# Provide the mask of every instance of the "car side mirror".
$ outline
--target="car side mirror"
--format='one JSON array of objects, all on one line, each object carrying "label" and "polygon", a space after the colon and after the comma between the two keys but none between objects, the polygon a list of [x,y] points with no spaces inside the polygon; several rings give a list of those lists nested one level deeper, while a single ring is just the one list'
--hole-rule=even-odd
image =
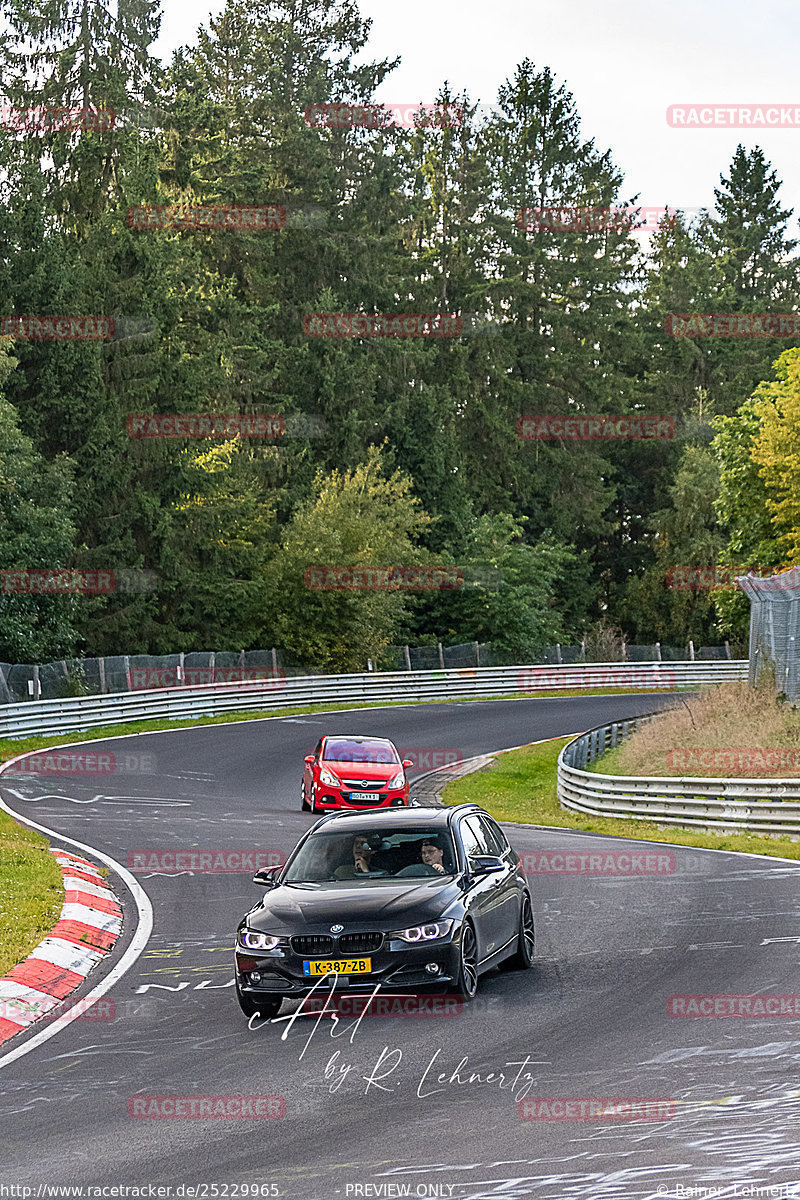
[{"label": "car side mirror", "polygon": [[275,877],[275,873],[282,868],[275,866],[270,867],[264,867],[257,869],[253,877],[252,882],[257,885],[271,888],[276,885]]},{"label": "car side mirror", "polygon": [[414,764],[413,760],[406,759],[402,761],[403,768],[408,768],[413,766]]},{"label": "car side mirror", "polygon": [[314,755],[313,754],[305,756],[304,761],[306,765],[311,766],[314,764],[315,760]]},{"label": "car side mirror", "polygon": [[468,858],[471,875],[480,876],[498,872],[505,869],[505,863],[500,857],[491,855],[481,855]]}]

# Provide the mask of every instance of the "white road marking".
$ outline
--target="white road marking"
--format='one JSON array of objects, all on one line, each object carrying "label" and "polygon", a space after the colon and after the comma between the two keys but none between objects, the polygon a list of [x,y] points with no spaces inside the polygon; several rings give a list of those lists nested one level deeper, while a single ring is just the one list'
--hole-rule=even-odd
[{"label": "white road marking", "polygon": [[[104,863],[116,873],[131,893],[137,910],[138,922],[132,939],[119,960],[99,984],[84,997],[85,1007],[110,990],[127,972],[139,957],[147,944],[153,929],[153,912],[150,900],[138,881],[128,870],[109,855],[95,848],[24,817],[10,809],[0,796],[0,808],[21,823],[53,839],[57,843],[82,851]],[[44,1043],[81,1015],[81,1006],[75,1006],[72,1010],[57,1019],[21,1045],[0,1056],[0,1069],[19,1059]],[[20,755],[3,765],[8,768],[25,755]],[[4,768],[0,767],[0,780]]]}]

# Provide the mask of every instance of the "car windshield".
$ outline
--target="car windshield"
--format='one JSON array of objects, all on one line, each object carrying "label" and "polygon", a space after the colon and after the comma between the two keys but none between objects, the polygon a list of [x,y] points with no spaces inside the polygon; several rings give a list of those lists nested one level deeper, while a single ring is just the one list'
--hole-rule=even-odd
[{"label": "car windshield", "polygon": [[348,821],[346,830],[341,827],[324,828],[308,837],[290,861],[282,883],[318,882],[333,883],[342,880],[368,882],[389,878],[430,878],[454,874],[457,861],[451,833],[448,829],[404,826],[379,830],[358,828]]},{"label": "car windshield", "polygon": [[323,755],[323,761],[334,761],[356,763],[375,763],[398,764],[400,760],[395,748],[388,742],[373,741],[367,742],[341,738],[326,740]]}]

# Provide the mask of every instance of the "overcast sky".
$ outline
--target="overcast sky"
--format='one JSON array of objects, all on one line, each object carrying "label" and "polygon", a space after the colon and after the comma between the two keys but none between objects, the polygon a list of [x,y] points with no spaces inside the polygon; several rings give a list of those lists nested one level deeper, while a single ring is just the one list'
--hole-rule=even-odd
[{"label": "overcast sky", "polygon": [[[360,11],[372,20],[371,58],[401,56],[402,62],[377,97],[388,102],[432,101],[445,79],[457,90],[465,88],[472,99],[493,105],[499,85],[526,55],[539,67],[548,66],[575,96],[584,136],[594,138],[600,149],[611,148],[615,162],[625,173],[624,197],[639,194],[641,206],[692,208],[713,204],[720,173],[726,172],[737,144],[760,145],[785,185],[779,195],[784,206],[797,210],[789,229],[796,234],[800,200],[800,6],[793,0],[678,0],[547,0],[361,0]],[[669,128],[666,113],[669,104],[790,105],[798,109],[798,125],[772,129]],[[155,49],[165,58],[191,35],[198,22],[222,9],[222,3],[199,6],[192,0],[164,0],[162,35]]]}]

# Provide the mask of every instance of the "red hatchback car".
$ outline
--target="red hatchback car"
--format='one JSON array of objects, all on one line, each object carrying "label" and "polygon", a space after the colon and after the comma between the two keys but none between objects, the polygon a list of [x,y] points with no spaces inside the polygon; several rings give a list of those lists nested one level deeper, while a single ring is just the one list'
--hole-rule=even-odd
[{"label": "red hatchback car", "polygon": [[318,813],[337,810],[386,808],[409,805],[409,784],[405,769],[414,765],[412,760],[401,760],[394,744],[389,739],[341,735],[326,735],[320,739],[313,754],[306,756],[301,788],[302,810]]}]

